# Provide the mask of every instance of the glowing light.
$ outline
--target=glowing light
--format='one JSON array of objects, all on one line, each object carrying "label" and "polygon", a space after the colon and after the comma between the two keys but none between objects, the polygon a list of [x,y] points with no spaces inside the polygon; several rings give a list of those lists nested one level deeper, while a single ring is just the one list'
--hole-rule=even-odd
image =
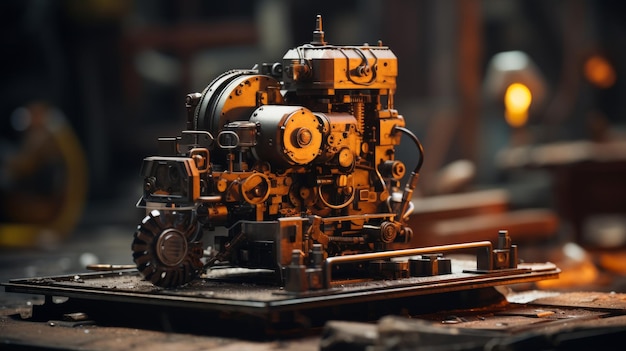
[{"label": "glowing light", "polygon": [[526,124],[528,117],[528,112],[532,99],[532,94],[528,87],[520,83],[512,83],[506,90],[504,98],[505,110],[505,117],[508,124],[513,127],[520,127]]},{"label": "glowing light", "polygon": [[615,84],[616,78],[616,74],[614,69],[607,59],[598,55],[593,55],[585,61],[583,69],[586,79],[592,84],[602,89],[609,88]]}]

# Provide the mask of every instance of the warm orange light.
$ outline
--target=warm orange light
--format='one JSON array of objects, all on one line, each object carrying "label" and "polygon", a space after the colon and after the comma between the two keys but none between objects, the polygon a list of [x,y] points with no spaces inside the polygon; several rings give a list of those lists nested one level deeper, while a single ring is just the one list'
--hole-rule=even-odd
[{"label": "warm orange light", "polygon": [[584,64],[584,74],[587,80],[592,84],[602,89],[610,88],[616,82],[616,74],[614,69],[607,59],[598,55],[594,55],[589,57]]},{"label": "warm orange light", "polygon": [[513,127],[520,127],[526,124],[528,117],[528,112],[532,99],[532,95],[528,87],[520,83],[512,83],[506,90],[504,98],[505,112],[505,117],[508,124]]}]

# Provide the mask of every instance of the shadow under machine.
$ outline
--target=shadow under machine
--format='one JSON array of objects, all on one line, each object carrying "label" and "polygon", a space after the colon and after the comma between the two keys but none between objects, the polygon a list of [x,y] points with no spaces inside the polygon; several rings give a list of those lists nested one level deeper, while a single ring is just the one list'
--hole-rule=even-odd
[{"label": "shadow under machine", "polygon": [[[37,285],[14,281],[7,288],[16,291],[59,293],[80,297],[130,301],[149,296],[160,304],[201,304],[204,308],[265,311],[303,308],[357,301],[430,294],[558,277],[559,270],[553,264],[518,264],[517,249],[506,231],[494,234],[497,244],[485,241],[430,247],[410,247],[411,236],[420,234],[419,228],[408,228],[407,221],[413,207],[411,201],[423,160],[423,149],[417,137],[405,127],[405,120],[393,106],[398,64],[394,53],[380,42],[374,46],[337,46],[326,43],[319,15],[312,42],[287,51],[281,62],[257,64],[253,69],[229,70],[216,78],[200,93],[188,94],[186,101],[188,115],[186,128],[178,137],[159,138],[159,155],[143,159],[144,193],[137,206],[147,208],[147,214],[136,230],[131,251],[138,270],[81,275],[79,284],[68,278]],[[394,157],[402,139],[415,150],[416,159],[404,160],[415,168],[408,172],[406,164]],[[471,254],[471,260],[457,260],[452,253]],[[105,284],[106,279],[117,279],[117,284]]]}]

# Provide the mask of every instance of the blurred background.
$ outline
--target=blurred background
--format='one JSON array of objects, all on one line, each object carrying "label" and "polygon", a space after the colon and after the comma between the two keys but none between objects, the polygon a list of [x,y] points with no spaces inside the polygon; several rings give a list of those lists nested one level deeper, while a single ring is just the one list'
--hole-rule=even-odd
[{"label": "blurred background", "polygon": [[[142,192],[139,170],[143,157],[157,154],[157,137],[178,135],[185,125],[185,94],[200,91],[217,75],[232,68],[251,68],[255,63],[279,61],[288,49],[311,41],[317,13],[323,15],[326,40],[335,46],[382,42],[398,56],[399,72],[395,106],[424,144],[426,159],[422,170],[412,225],[421,245],[493,238],[498,229],[508,228],[514,240],[529,248],[528,259],[551,260],[565,268],[559,285],[577,288],[624,289],[619,279],[626,271],[626,144],[626,6],[619,0],[463,0],[344,0],[241,0],[215,1],[187,0],[4,0],[0,4],[2,54],[0,58],[0,279],[9,279],[80,271],[89,263],[132,264],[130,248],[133,232],[143,213],[134,207]],[[400,158],[411,168],[411,150],[400,150]]]}]

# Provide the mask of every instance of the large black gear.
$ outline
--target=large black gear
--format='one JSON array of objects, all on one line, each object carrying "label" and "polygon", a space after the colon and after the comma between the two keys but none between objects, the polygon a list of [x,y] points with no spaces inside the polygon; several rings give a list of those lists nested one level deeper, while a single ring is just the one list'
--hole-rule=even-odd
[{"label": "large black gear", "polygon": [[193,280],[201,273],[203,266],[201,259],[203,255],[203,246],[201,240],[201,232],[191,212],[163,211],[153,210],[146,216],[138,227],[131,246],[133,253],[133,259],[144,278],[155,285],[166,288],[181,286]]}]

